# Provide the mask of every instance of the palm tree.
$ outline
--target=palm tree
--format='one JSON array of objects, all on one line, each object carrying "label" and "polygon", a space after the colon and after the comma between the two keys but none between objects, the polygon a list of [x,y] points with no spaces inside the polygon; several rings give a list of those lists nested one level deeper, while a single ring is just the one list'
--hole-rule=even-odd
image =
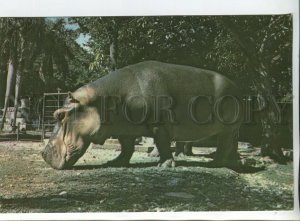
[{"label": "palm tree", "polygon": [[14,77],[15,71],[15,69],[17,65],[17,43],[19,35],[17,28],[17,24],[16,20],[9,18],[1,18],[0,22],[1,38],[2,47],[1,48],[1,53],[5,59],[6,59],[8,64],[7,79],[5,97],[4,106],[4,110],[0,127],[0,130],[2,130],[4,125],[6,115],[8,106],[9,104],[9,99],[11,94]]},{"label": "palm tree", "polygon": [[34,63],[39,63],[39,73],[46,86],[46,90],[50,89],[49,84],[53,78],[54,69],[64,74],[66,74],[68,70],[68,58],[72,57],[72,53],[68,46],[67,37],[66,33],[64,31],[64,24],[62,19],[52,22],[48,21],[44,18],[1,18],[0,23],[0,43],[2,43],[2,47],[0,53],[7,57],[8,66],[6,90],[4,105],[4,111],[0,127],[2,131],[4,124],[10,97],[14,81],[15,79],[14,117],[13,126],[16,126],[16,121],[21,82],[23,81],[25,68],[34,73]]},{"label": "palm tree", "polygon": [[41,36],[40,41],[44,43],[40,47],[40,61],[39,72],[40,78],[44,81],[45,85],[45,91],[53,90],[54,73],[56,72],[60,73],[64,79],[69,69],[68,64],[69,59],[73,59],[73,55],[71,51],[71,43],[68,38],[70,34],[65,28],[65,24],[63,19],[59,19],[55,21],[47,21],[46,25]]}]

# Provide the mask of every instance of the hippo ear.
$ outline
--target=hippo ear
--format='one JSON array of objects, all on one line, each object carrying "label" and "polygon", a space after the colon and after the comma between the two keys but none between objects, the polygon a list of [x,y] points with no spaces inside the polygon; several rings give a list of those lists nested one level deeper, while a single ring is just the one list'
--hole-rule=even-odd
[{"label": "hippo ear", "polygon": [[75,99],[70,91],[68,93],[68,99],[70,103],[79,103],[79,101]]}]

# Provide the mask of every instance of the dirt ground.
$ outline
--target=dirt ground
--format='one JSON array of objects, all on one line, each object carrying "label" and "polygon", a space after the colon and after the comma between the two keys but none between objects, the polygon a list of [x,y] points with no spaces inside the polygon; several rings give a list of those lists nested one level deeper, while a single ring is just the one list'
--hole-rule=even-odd
[{"label": "dirt ground", "polygon": [[255,155],[246,158],[248,162],[266,166],[265,170],[250,174],[240,174],[225,168],[207,168],[199,166],[199,162],[207,161],[207,158],[197,156],[189,157],[181,155],[175,158],[178,163],[178,167],[165,169],[156,167],[158,159],[148,157],[146,151],[136,151],[131,161],[131,168],[104,168],[100,166],[120,153],[113,148],[104,149],[97,147],[91,147],[72,170],[57,171],[49,167],[40,156],[43,144],[30,142],[0,142],[0,213],[41,212],[87,212],[116,211],[234,211],[245,210],[249,211],[268,210],[293,210],[293,168],[292,163],[285,165],[279,165],[266,158],[262,158]]}]

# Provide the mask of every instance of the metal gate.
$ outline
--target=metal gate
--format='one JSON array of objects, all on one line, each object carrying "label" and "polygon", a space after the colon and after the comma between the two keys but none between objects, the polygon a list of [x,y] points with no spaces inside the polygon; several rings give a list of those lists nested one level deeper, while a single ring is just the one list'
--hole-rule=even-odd
[{"label": "metal gate", "polygon": [[42,141],[46,138],[44,137],[49,137],[54,128],[56,121],[53,116],[53,114],[55,111],[63,106],[67,93],[44,93],[43,99],[43,103],[42,122]]}]

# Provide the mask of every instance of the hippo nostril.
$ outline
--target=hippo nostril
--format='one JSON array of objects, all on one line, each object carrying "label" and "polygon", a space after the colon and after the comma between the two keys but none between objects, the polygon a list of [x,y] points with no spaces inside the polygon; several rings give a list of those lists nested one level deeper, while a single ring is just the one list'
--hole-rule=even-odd
[{"label": "hippo nostril", "polygon": [[45,151],[41,151],[42,158],[46,161],[46,157],[47,159]]}]

